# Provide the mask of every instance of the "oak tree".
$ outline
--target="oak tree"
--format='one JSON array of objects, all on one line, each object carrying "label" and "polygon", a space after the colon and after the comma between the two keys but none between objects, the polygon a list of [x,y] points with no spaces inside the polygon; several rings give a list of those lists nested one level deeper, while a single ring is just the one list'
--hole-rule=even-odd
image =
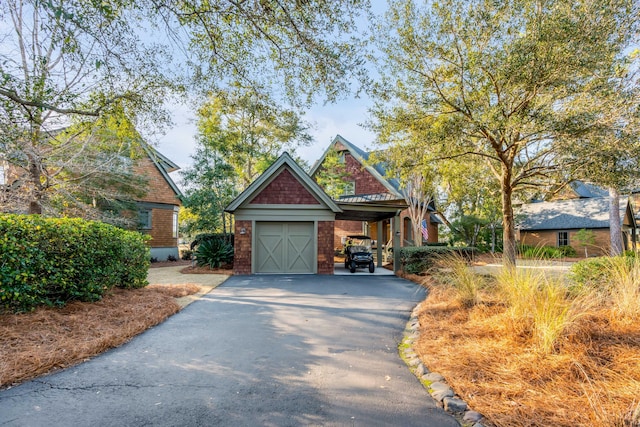
[{"label": "oak tree", "polygon": [[[476,156],[484,160],[501,192],[504,261],[508,265],[515,265],[516,244],[513,205],[514,194],[521,189],[544,184],[558,169],[574,166],[559,159],[558,141],[581,133],[583,129],[567,127],[563,116],[574,98],[592,89],[591,82],[602,70],[609,70],[637,35],[638,5],[633,0],[591,1],[551,0],[547,1],[513,0],[494,2],[484,0],[423,2],[408,0],[395,0],[378,28],[379,47],[383,53],[382,80],[375,93],[379,100],[375,114],[380,127],[404,125],[399,137],[393,140],[404,144],[415,153],[434,152],[436,158],[465,160],[468,156]],[[403,135],[414,135],[403,143]]]}]

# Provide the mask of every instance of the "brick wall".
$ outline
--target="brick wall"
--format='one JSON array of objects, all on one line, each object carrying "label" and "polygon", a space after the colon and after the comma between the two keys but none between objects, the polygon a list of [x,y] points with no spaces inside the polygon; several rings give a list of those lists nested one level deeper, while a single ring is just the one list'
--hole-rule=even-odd
[{"label": "brick wall", "polygon": [[[405,240],[412,241],[413,237],[412,233],[407,235],[405,227],[405,218],[408,218],[409,222],[411,220],[409,211],[410,210],[406,209],[400,213],[401,225],[400,229],[401,233],[401,242],[405,243]],[[438,243],[438,225],[431,222],[430,214],[428,213],[426,214],[428,233],[428,242],[433,243]],[[413,225],[411,222],[411,228]]]},{"label": "brick wall", "polygon": [[335,220],[334,225],[334,248],[343,248],[342,240],[341,240],[343,236],[352,235],[361,235],[363,231],[362,221],[360,221]]},{"label": "brick wall", "polygon": [[[162,175],[151,159],[145,156],[137,161],[134,167],[135,174],[145,176],[147,183],[147,191],[145,195],[137,200],[152,203],[160,203],[179,207],[181,203],[174,191]],[[146,231],[152,238],[149,244],[152,248],[165,247],[178,247],[178,239],[173,237],[173,209],[151,209],[152,223],[152,229]]]},{"label": "brick wall", "polygon": [[[248,220],[235,221],[234,252],[234,261],[233,272],[238,275],[247,274],[251,274],[251,260],[252,222]],[[241,229],[245,228],[245,234],[241,234]]]},{"label": "brick wall", "polygon": [[351,180],[355,181],[355,194],[370,194],[387,193],[388,191],[384,185],[383,185],[360,164],[350,153],[346,152],[345,155],[345,167],[346,171],[350,176]]},{"label": "brick wall", "polygon": [[[530,231],[520,231],[520,243],[532,246],[544,246],[557,247],[557,241],[558,231],[540,231],[536,232]],[[610,244],[609,229],[598,229],[593,231],[595,235],[595,245],[587,245],[587,252],[589,256],[596,256],[605,255],[609,252]],[[585,255],[585,246],[579,243],[576,237],[578,230],[569,230],[569,243],[577,252],[579,258]]]},{"label": "brick wall", "polygon": [[334,222],[330,221],[318,221],[318,250],[317,273],[320,274],[334,274],[334,249],[332,245],[334,241]]},{"label": "brick wall", "polygon": [[253,204],[320,204],[310,192],[294,177],[288,169],[284,169],[280,174],[257,195],[251,202]]}]

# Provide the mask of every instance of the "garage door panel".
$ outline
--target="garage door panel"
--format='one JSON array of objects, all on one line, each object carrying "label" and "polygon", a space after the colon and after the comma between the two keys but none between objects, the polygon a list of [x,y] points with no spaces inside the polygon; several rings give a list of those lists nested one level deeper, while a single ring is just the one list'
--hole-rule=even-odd
[{"label": "garage door panel", "polygon": [[289,235],[287,240],[288,250],[288,254],[287,258],[288,262],[288,271],[297,273],[304,272],[313,272],[313,264],[312,266],[313,257],[312,236],[306,235],[300,235],[298,234],[293,236]]},{"label": "garage door panel", "polygon": [[311,273],[315,272],[314,227],[312,222],[292,222],[288,223],[266,222],[257,222],[256,227],[256,273]]},{"label": "garage door panel", "polygon": [[283,266],[283,240],[282,236],[264,235],[258,240],[258,253],[262,255],[258,258],[258,269],[263,272],[278,272],[282,270]]}]

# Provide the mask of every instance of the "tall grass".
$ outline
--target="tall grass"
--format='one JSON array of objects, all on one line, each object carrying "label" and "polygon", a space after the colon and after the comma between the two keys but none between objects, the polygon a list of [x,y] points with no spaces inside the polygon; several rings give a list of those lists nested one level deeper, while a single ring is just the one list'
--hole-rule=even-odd
[{"label": "tall grass", "polygon": [[448,284],[455,290],[456,298],[464,307],[472,307],[480,302],[479,290],[486,284],[484,277],[472,271],[468,264],[467,260],[461,256],[457,255],[449,255],[441,258],[441,263],[444,267],[446,274],[441,277],[441,280]]},{"label": "tall grass", "polygon": [[613,314],[616,320],[626,322],[632,322],[640,319],[640,261],[638,258],[620,257],[614,257],[609,259],[608,265],[609,289],[611,299]]},{"label": "tall grass", "polygon": [[570,297],[566,286],[562,281],[528,269],[504,268],[497,278],[498,289],[507,306],[515,334],[524,334],[530,337],[535,348],[543,354],[549,354],[554,352],[559,340],[578,318],[588,311],[592,304],[591,299],[586,295],[582,294],[574,298]]}]

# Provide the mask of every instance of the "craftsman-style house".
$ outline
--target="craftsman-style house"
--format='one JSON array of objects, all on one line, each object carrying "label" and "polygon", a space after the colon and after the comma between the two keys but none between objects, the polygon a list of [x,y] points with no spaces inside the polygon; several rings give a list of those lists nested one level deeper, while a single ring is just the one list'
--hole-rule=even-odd
[{"label": "craftsman-style house", "polygon": [[[125,167],[129,169],[132,177],[141,178],[140,182],[146,182],[145,187],[135,199],[133,204],[135,212],[128,210],[118,213],[123,218],[127,218],[127,223],[131,223],[131,218],[135,224],[133,228],[150,236],[151,257],[160,260],[165,260],[169,257],[178,258],[178,212],[181,205],[181,192],[168,174],[179,169],[177,165],[146,143],[142,142],[139,146],[139,153],[132,159],[127,158],[118,163],[118,167]],[[18,195],[21,190],[23,170],[0,158],[0,203],[4,211],[15,213],[27,213],[28,210]]]},{"label": "craftsman-style house", "polygon": [[[389,246],[397,247],[411,244],[411,222],[406,214],[407,206],[395,180],[388,179],[383,168],[368,164],[369,155],[338,135],[329,148],[338,150],[347,173],[342,176],[350,181],[342,187],[350,188],[349,193],[333,199],[313,177],[322,169],[328,150],[308,174],[285,152],[260,176],[229,204],[225,210],[234,215],[235,243],[234,274],[266,273],[271,274],[334,274],[334,257],[336,250],[342,249],[345,236],[352,234],[366,234],[382,244],[375,244],[377,264],[381,267]],[[427,218],[428,242],[436,242],[438,237],[438,222],[430,213]],[[393,265],[399,269],[399,261]]]}]

